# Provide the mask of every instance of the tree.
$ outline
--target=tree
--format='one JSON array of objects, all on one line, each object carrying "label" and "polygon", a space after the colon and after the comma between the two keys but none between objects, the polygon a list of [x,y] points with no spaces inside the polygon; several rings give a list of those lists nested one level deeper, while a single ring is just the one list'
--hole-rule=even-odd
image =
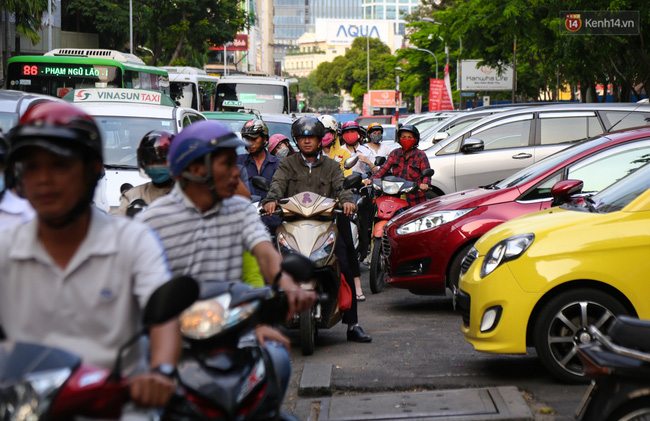
[{"label": "tree", "polygon": [[0,0],[0,11],[2,11],[4,16],[1,33],[4,41],[0,51],[2,66],[2,74],[4,75],[8,60],[11,56],[10,43],[10,28],[8,23],[10,22],[10,15],[14,14],[16,28],[15,51],[20,52],[19,38],[23,36],[29,39],[35,46],[40,40],[37,30],[41,25],[42,14],[47,8],[47,0]]}]

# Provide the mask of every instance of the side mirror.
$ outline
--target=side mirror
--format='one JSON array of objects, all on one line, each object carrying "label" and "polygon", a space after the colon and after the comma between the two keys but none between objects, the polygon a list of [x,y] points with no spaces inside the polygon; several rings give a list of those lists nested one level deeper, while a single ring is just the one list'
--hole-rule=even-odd
[{"label": "side mirror", "polygon": [[122,194],[127,191],[133,188],[133,185],[129,183],[123,183],[120,187],[120,194]]},{"label": "side mirror", "polygon": [[375,158],[375,162],[374,162],[376,166],[382,166],[386,161],[387,160],[385,156],[378,156]]},{"label": "side mirror", "polygon": [[187,308],[199,297],[199,285],[194,279],[188,276],[181,276],[173,278],[155,290],[149,299],[145,307],[143,315],[143,325],[147,328],[157,324],[166,322],[181,314]]},{"label": "side mirror", "polygon": [[285,256],[281,264],[282,269],[293,277],[297,281],[308,281],[313,278],[315,265],[311,259],[298,253],[291,253]]},{"label": "side mirror", "polygon": [[134,199],[127,207],[126,212],[126,216],[130,217],[134,217],[135,215],[143,210],[147,207],[147,203],[142,199]]},{"label": "side mirror", "polygon": [[425,177],[430,177],[434,175],[435,171],[429,167],[422,172],[422,176]]},{"label": "side mirror", "polygon": [[362,182],[362,178],[361,174],[355,173],[353,173],[345,178],[343,185],[343,189],[348,190],[348,189],[357,188],[361,186]]},{"label": "side mirror", "polygon": [[551,191],[551,195],[553,199],[551,206],[558,206],[563,204],[570,200],[571,196],[578,194],[581,192],[584,185],[583,181],[577,180],[568,179],[557,182],[552,188]]},{"label": "side mirror", "polygon": [[484,150],[484,142],[479,139],[470,138],[463,141],[461,146],[460,151],[466,153],[480,152],[480,151]]},{"label": "side mirror", "polygon": [[251,182],[252,186],[259,190],[266,192],[268,192],[270,188],[270,186],[267,180],[263,177],[259,176],[256,176],[251,178]]},{"label": "side mirror", "polygon": [[358,156],[351,156],[350,158],[346,159],[346,161],[344,163],[344,167],[345,169],[349,169],[355,166],[357,163],[359,159]]},{"label": "side mirror", "polygon": [[442,140],[446,139],[449,135],[447,132],[441,131],[443,132],[436,132],[434,135],[432,140],[434,144]]}]

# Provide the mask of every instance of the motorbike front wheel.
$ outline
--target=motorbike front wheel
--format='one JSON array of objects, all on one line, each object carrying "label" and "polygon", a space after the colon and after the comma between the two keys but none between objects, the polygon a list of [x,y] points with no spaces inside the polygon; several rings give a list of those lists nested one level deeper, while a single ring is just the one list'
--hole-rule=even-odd
[{"label": "motorbike front wheel", "polygon": [[301,313],[299,317],[300,340],[301,350],[303,355],[312,355],[315,348],[315,334],[316,333],[314,309],[313,311],[313,307]]},{"label": "motorbike front wheel", "polygon": [[384,270],[381,255],[381,239],[375,238],[372,240],[371,257],[369,279],[369,285],[372,293],[378,293],[382,291],[385,285],[384,274]]}]

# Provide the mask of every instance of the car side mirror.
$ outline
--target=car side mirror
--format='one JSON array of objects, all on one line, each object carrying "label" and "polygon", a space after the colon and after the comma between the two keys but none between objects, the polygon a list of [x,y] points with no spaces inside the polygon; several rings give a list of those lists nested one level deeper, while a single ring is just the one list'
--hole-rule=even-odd
[{"label": "car side mirror", "polygon": [[581,192],[584,185],[583,181],[577,180],[568,179],[557,182],[552,188],[551,191],[551,195],[553,199],[551,206],[558,206],[563,204],[570,200],[572,196]]},{"label": "car side mirror", "polygon": [[433,144],[434,144],[449,137],[449,135],[447,132],[441,131],[443,132],[436,132],[434,135],[432,140]]},{"label": "car side mirror", "polygon": [[484,150],[484,143],[481,139],[468,138],[462,142],[460,150],[461,152],[468,153],[480,152],[480,151]]},{"label": "car side mirror", "polygon": [[263,177],[259,176],[256,176],[251,178],[251,182],[252,186],[261,191],[267,192],[270,190],[270,186],[267,180]]}]

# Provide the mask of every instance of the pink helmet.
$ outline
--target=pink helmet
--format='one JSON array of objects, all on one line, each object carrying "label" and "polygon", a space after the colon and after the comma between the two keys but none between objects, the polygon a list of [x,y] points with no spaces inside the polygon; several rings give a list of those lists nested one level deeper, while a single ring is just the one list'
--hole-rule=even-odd
[{"label": "pink helmet", "polygon": [[279,143],[283,141],[287,141],[288,143],[288,138],[285,136],[281,134],[275,134],[270,137],[268,142],[267,149],[270,153],[271,152],[277,147]]}]

